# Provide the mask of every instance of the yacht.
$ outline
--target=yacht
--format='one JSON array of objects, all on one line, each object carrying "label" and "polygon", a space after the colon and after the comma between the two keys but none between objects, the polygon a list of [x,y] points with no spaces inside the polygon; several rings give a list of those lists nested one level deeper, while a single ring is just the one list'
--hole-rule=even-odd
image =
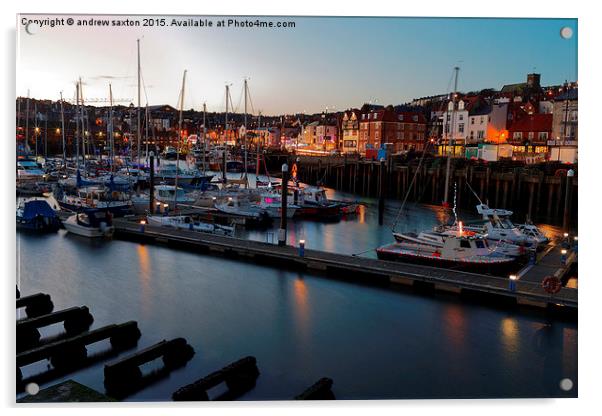
[{"label": "yacht", "polygon": [[[175,185],[156,185],[154,188],[154,194],[155,202],[162,205],[167,204],[169,209],[175,209],[175,204],[190,205],[194,205],[197,199],[194,194],[185,192],[184,188],[178,187],[176,191]],[[140,214],[148,211],[149,207],[149,194],[143,193],[145,194],[136,194],[131,196],[134,211]]]},{"label": "yacht", "polygon": [[56,213],[48,203],[46,200],[30,200],[19,203],[16,212],[16,220],[17,228],[35,231],[38,232],[52,232],[57,231],[60,227],[60,221]]},{"label": "yacht", "polygon": [[229,236],[233,236],[234,232],[234,227],[227,226],[196,221],[191,217],[182,215],[177,216],[147,215],[147,220],[149,225],[156,225],[164,227],[169,227],[178,229],[194,231],[215,234]]},{"label": "yacht", "polygon": [[17,162],[17,181],[20,182],[32,181],[36,182],[45,180],[49,177],[45,172],[39,165],[36,161],[28,159],[18,159]]},{"label": "yacht", "polygon": [[95,212],[91,212],[77,213],[67,218],[63,223],[66,230],[71,233],[82,236],[92,238],[107,237],[111,237],[114,231],[114,227],[112,225],[112,218],[110,213],[106,211],[97,211]]},{"label": "yacht", "polygon": [[62,209],[76,212],[85,211],[91,212],[96,211],[109,211],[113,215],[117,217],[126,215],[130,213],[132,208],[132,202],[129,195],[124,192],[116,190],[112,190],[108,187],[102,186],[84,186],[75,190],[74,192],[70,192],[58,187],[55,189],[54,196]]},{"label": "yacht", "polygon": [[375,249],[379,259],[399,261],[476,272],[502,273],[516,266],[516,259],[496,252],[490,247],[486,239],[479,235],[437,236],[427,235],[423,233],[417,235],[412,233],[397,233],[398,242]]}]

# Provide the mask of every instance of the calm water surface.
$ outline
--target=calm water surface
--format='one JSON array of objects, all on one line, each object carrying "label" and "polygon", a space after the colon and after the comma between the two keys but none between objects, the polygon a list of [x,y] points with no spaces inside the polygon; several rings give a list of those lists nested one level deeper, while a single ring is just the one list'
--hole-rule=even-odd
[{"label": "calm water surface", "polygon": [[[334,379],[333,391],[338,399],[438,398],[457,397],[527,397],[576,396],[576,388],[567,394],[558,388],[562,378],[577,380],[577,327],[576,322],[548,321],[543,317],[463,302],[453,296],[399,292],[327,279],[310,274],[281,270],[232,260],[123,241],[95,241],[61,232],[46,236],[17,233],[20,289],[24,295],[43,291],[52,295],[56,310],[86,304],[95,318],[93,328],[136,319],[142,332],[139,349],[169,338],[184,336],[197,352],[187,366],[126,399],[136,401],[170,400],[171,392],[245,355],[256,355],[261,374],[254,389],[241,398],[248,400],[290,399],[324,375]],[[377,227],[376,201],[364,200],[367,205],[358,216],[336,223],[296,222],[289,224],[289,244],[305,238],[308,247],[350,254],[370,250],[366,255],[373,256],[373,248],[392,241],[390,229],[398,210],[392,201],[388,203],[384,227]],[[398,230],[422,230],[446,219],[446,213],[436,207],[413,205],[401,219]],[[104,393],[103,366],[99,364],[67,376]],[[239,236],[263,241],[277,238],[275,230],[261,231],[240,230]],[[330,197],[350,197],[330,191]],[[25,375],[39,368],[28,368]]]}]

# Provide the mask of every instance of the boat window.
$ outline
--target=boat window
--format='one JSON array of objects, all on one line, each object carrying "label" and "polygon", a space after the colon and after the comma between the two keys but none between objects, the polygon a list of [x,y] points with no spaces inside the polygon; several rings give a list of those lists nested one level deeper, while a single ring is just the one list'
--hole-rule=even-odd
[{"label": "boat window", "polygon": [[481,249],[485,247],[485,243],[484,245],[483,241],[478,240],[474,242],[476,243],[475,244],[477,248]]},{"label": "boat window", "polygon": [[470,242],[467,240],[461,240],[460,243],[460,247],[463,248],[470,248],[471,246],[470,247]]}]

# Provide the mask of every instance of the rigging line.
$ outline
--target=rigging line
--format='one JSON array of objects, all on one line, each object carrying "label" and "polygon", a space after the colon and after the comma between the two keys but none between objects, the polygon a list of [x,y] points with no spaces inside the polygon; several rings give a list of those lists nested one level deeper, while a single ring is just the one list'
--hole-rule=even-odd
[{"label": "rigging line", "polygon": [[[232,103],[232,99],[230,89],[228,89],[228,98],[231,105]],[[230,114],[234,114],[237,113],[236,109],[231,108],[230,110]]]},{"label": "rigging line", "polygon": [[466,185],[467,185],[469,189],[473,194],[479,202],[480,204],[484,204],[483,203],[476,192],[474,190],[471,186],[469,182],[467,181],[466,180]]},{"label": "rigging line", "polygon": [[239,101],[235,109],[234,108],[234,112],[238,112],[239,107],[240,108],[242,100],[244,93],[244,83],[243,85],[243,89],[241,90],[241,94],[239,98]]},{"label": "rigging line", "polygon": [[145,98],[147,104],[148,106],[148,99],[146,87],[143,75],[141,70],[141,78],[143,90]]},{"label": "rigging line", "polygon": [[248,83],[247,86],[247,94],[248,98],[251,108],[251,114],[254,114],[255,112],[252,100],[250,89],[248,87]]},{"label": "rigging line", "polygon": [[[431,142],[432,141],[428,140],[418,164],[417,168],[404,197],[402,204],[398,212],[394,222],[392,226],[391,230],[394,231],[396,227],[400,217],[400,215],[404,208],[408,198],[413,185],[420,170],[423,161]],[[409,170],[409,163],[408,168]]]}]

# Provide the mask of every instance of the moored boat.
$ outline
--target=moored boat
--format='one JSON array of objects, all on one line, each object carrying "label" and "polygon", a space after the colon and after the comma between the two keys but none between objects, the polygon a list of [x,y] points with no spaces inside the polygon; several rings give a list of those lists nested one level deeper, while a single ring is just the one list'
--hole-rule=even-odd
[{"label": "moored boat", "polygon": [[21,202],[17,208],[16,213],[16,220],[17,228],[25,229],[40,232],[52,232],[57,231],[60,227],[60,221],[56,213],[45,200],[32,200]]},{"label": "moored boat", "polygon": [[[402,241],[375,249],[379,259],[399,261],[476,272],[483,272],[499,274],[516,267],[516,259],[496,252],[489,247],[486,239],[481,236],[441,236],[425,243],[424,236],[400,233],[396,237]],[[439,245],[438,241],[442,241],[443,245]]]},{"label": "moored boat", "polygon": [[156,225],[166,227],[215,234],[229,236],[234,235],[234,227],[208,223],[194,220],[192,217],[183,215],[170,216],[160,215],[147,215],[147,220],[149,225]]},{"label": "moored boat", "polygon": [[114,233],[114,228],[112,225],[112,217],[109,211],[97,211],[95,212],[91,212],[77,213],[69,217],[63,221],[63,225],[68,232],[78,235],[91,238],[110,237]]}]

